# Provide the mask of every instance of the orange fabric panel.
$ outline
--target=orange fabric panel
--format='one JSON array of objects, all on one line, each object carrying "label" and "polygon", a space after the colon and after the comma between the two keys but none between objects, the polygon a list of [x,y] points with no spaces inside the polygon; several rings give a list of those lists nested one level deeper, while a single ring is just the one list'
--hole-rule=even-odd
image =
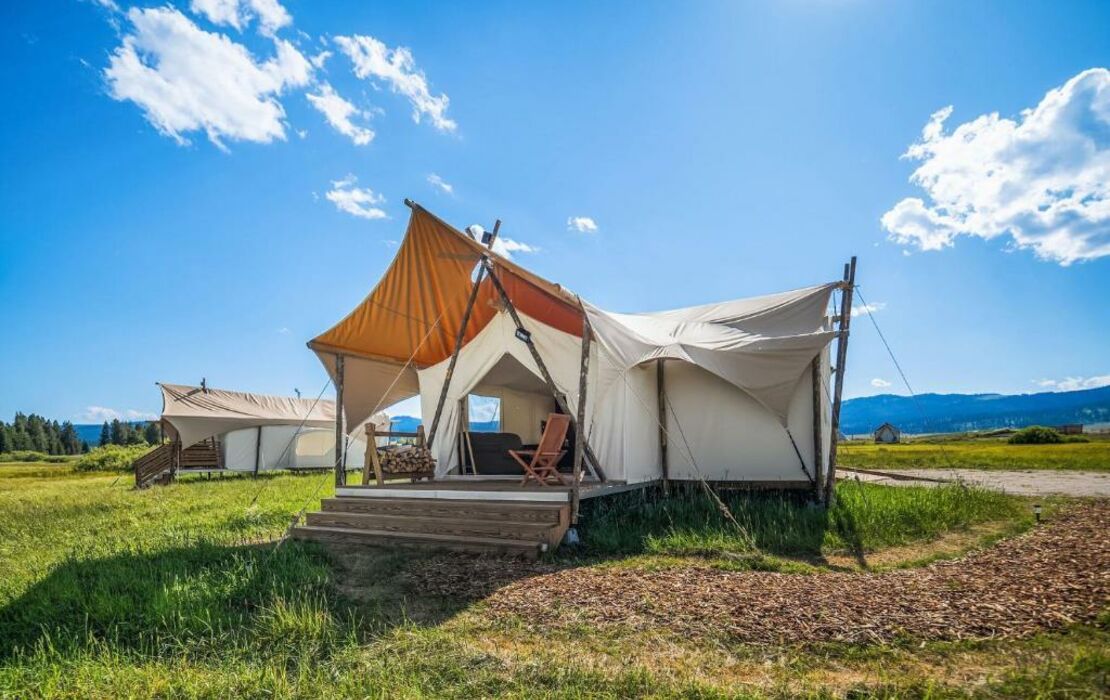
[{"label": "orange fabric panel", "polygon": [[[520,312],[565,332],[581,336],[582,317],[577,305],[566,291],[511,262],[492,254],[483,246],[416,205],[412,210],[406,235],[394,260],[370,295],[339,323],[310,342],[310,347],[321,352],[337,352],[405,363],[411,356],[416,367],[427,367],[451,356],[472,285],[471,275],[483,254],[490,254],[499,278],[513,303]],[[499,311],[502,300],[487,277],[482,284],[464,336],[464,344],[474,338]]]},{"label": "orange fabric panel", "polygon": [[396,257],[370,295],[343,320],[310,342],[310,346],[321,351],[335,350],[404,362],[412,356],[416,366],[428,366],[450,356],[472,284],[471,274],[480,257],[480,249],[469,239],[455,232],[419,207],[413,209],[406,235]]},{"label": "orange fabric panel", "polygon": [[[531,281],[508,269],[498,261],[495,265],[495,270],[511,301],[518,311],[561,331],[580,337],[582,333],[582,314],[579,308],[555,296]],[[497,291],[489,280],[482,282],[493,299],[499,299]]]}]

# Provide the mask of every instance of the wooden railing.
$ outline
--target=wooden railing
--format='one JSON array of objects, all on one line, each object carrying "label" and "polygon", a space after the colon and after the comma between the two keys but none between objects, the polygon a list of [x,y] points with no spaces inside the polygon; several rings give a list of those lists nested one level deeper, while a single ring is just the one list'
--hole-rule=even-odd
[{"label": "wooden railing", "polygon": [[165,483],[172,479],[176,466],[177,447],[179,443],[165,443],[151,450],[133,462],[136,488],[143,489],[155,483]]}]

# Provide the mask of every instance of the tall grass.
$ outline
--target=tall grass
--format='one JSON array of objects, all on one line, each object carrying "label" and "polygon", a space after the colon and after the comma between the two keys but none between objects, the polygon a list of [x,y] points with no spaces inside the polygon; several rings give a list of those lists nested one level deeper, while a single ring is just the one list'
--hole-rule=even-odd
[{"label": "tall grass", "polygon": [[943,439],[916,440],[899,444],[883,445],[860,441],[843,442],[838,452],[838,463],[845,467],[880,469],[919,468],[960,468],[1006,470],[1065,470],[1110,471],[1110,435],[1089,435],[1089,442],[1054,444],[1008,444],[1005,439]]},{"label": "tall grass", "polygon": [[786,494],[731,492],[720,494],[743,531],[727,520],[696,484],[677,484],[668,498],[656,490],[623,494],[615,499],[585,501],[582,519],[582,539],[589,551],[602,554],[657,553],[682,554],[750,551],[746,534],[762,552],[790,555],[814,555],[830,551],[870,552],[885,547],[930,539],[986,521],[1028,518],[1027,507],[1021,499],[985,489],[954,484],[937,487],[885,487],[856,482],[840,482],[836,505],[829,511],[806,503],[802,498]]}]

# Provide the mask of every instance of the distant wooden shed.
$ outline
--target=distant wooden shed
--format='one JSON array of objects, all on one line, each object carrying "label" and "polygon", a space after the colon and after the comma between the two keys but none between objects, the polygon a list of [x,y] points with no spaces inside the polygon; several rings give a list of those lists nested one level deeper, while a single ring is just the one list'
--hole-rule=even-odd
[{"label": "distant wooden shed", "polygon": [[900,442],[901,431],[895,426],[888,422],[881,425],[874,432],[874,440],[876,443],[891,444]]}]

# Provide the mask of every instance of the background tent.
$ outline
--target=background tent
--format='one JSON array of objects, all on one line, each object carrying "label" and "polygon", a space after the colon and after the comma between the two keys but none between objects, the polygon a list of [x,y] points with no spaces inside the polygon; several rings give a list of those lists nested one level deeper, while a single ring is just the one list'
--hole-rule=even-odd
[{"label": "background tent", "polygon": [[[261,469],[315,468],[335,467],[335,405],[334,401],[293,398],[181,385],[159,384],[163,397],[162,421],[169,438],[180,441],[183,448],[210,438],[219,438],[223,468],[240,471],[253,471],[256,465]],[[348,442],[346,462],[349,467],[362,467],[365,452],[364,427],[357,425]],[[389,418],[382,413],[373,418],[379,430],[389,430]]]}]

